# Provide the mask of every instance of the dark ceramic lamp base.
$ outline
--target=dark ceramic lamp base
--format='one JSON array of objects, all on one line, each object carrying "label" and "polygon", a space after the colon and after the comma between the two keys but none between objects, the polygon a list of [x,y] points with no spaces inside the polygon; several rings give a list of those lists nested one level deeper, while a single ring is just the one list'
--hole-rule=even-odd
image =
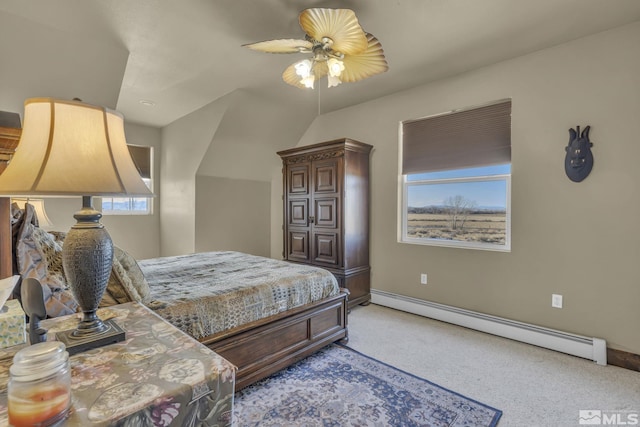
[{"label": "dark ceramic lamp base", "polygon": [[71,355],[103,346],[120,342],[125,340],[125,331],[112,319],[102,322],[107,328],[102,332],[93,333],[80,335],[75,333],[77,329],[68,330],[56,333],[57,340],[64,343],[68,352]]},{"label": "dark ceramic lamp base", "polygon": [[65,273],[70,289],[79,305],[83,315],[76,329],[62,332],[57,334],[58,340],[65,343],[68,353],[73,354],[125,340],[125,333],[113,320],[103,321],[97,315],[99,304],[107,287],[112,268],[113,252],[113,246],[110,236],[100,221],[102,214],[93,208],[91,196],[83,196],[83,208],[73,216],[78,221],[67,234],[63,247],[62,260]]}]

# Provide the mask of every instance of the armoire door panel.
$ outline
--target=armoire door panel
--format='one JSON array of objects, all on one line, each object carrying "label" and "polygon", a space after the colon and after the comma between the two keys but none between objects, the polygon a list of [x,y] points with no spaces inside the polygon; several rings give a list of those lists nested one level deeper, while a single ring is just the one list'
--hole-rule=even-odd
[{"label": "armoire door panel", "polygon": [[290,198],[289,203],[289,225],[298,226],[308,226],[308,206],[309,202],[308,199],[297,199],[291,200]]},{"label": "armoire door panel", "polygon": [[288,172],[289,176],[288,183],[288,192],[291,194],[308,194],[309,190],[309,169],[308,165],[302,165],[298,166],[293,166],[289,168]]},{"label": "armoire door panel", "polygon": [[314,164],[313,168],[314,190],[315,193],[324,192],[329,192],[334,193],[338,191],[338,170],[337,172],[338,162],[334,160],[335,161]]},{"label": "armoire door panel", "polygon": [[331,228],[333,229],[338,228],[338,198],[331,198],[315,199],[314,202],[315,222],[315,226],[319,228]]},{"label": "armoire door panel", "polygon": [[314,240],[314,262],[323,264],[336,266],[339,264],[338,245],[338,235],[335,233],[320,233],[316,232],[313,236]]},{"label": "armoire door panel", "polygon": [[288,259],[295,261],[309,261],[309,255],[308,232],[304,231],[290,231],[288,237]]}]

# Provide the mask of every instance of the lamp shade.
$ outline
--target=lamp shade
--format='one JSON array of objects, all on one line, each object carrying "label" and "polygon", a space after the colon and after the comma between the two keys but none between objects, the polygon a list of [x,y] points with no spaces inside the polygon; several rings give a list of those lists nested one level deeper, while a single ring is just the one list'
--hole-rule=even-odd
[{"label": "lamp shade", "polygon": [[0,195],[54,195],[71,196],[75,195],[108,196],[122,195],[148,197],[153,195],[142,180],[130,156],[125,139],[123,116],[116,111],[75,101],[60,100],[48,98],[32,98],[25,101],[24,126],[15,154],[6,169],[0,176]]},{"label": "lamp shade", "polygon": [[38,223],[41,228],[45,228],[52,227],[53,225],[46,212],[44,203],[44,199],[20,198],[11,198],[11,202],[17,204],[19,208],[24,209],[26,203],[31,204],[34,208]]}]

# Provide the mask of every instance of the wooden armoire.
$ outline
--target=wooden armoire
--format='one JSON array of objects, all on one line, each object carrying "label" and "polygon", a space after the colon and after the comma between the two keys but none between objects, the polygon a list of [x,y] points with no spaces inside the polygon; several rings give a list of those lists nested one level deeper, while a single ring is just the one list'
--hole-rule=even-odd
[{"label": "wooden armoire", "polygon": [[369,159],[372,146],[346,138],[277,152],[283,162],[284,249],[283,258],[289,261],[322,267],[332,272],[340,285],[350,291],[349,306],[370,303],[369,226]]}]

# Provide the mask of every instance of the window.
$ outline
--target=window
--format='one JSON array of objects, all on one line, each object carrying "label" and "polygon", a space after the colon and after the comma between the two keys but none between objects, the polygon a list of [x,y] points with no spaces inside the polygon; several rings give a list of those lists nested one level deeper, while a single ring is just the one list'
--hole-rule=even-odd
[{"label": "window", "polygon": [[490,105],[421,119],[403,122],[401,139],[402,163],[401,223],[399,229],[399,241],[406,243],[446,246],[504,251],[510,251],[510,195],[511,173],[510,137],[511,101],[502,101]]},{"label": "window", "polygon": [[[148,215],[152,214],[153,201],[152,198],[140,197],[102,197],[102,213],[106,215]],[[153,155],[153,151],[152,147],[128,145],[129,151],[136,167],[143,181],[152,192],[153,190],[152,173]]]}]

